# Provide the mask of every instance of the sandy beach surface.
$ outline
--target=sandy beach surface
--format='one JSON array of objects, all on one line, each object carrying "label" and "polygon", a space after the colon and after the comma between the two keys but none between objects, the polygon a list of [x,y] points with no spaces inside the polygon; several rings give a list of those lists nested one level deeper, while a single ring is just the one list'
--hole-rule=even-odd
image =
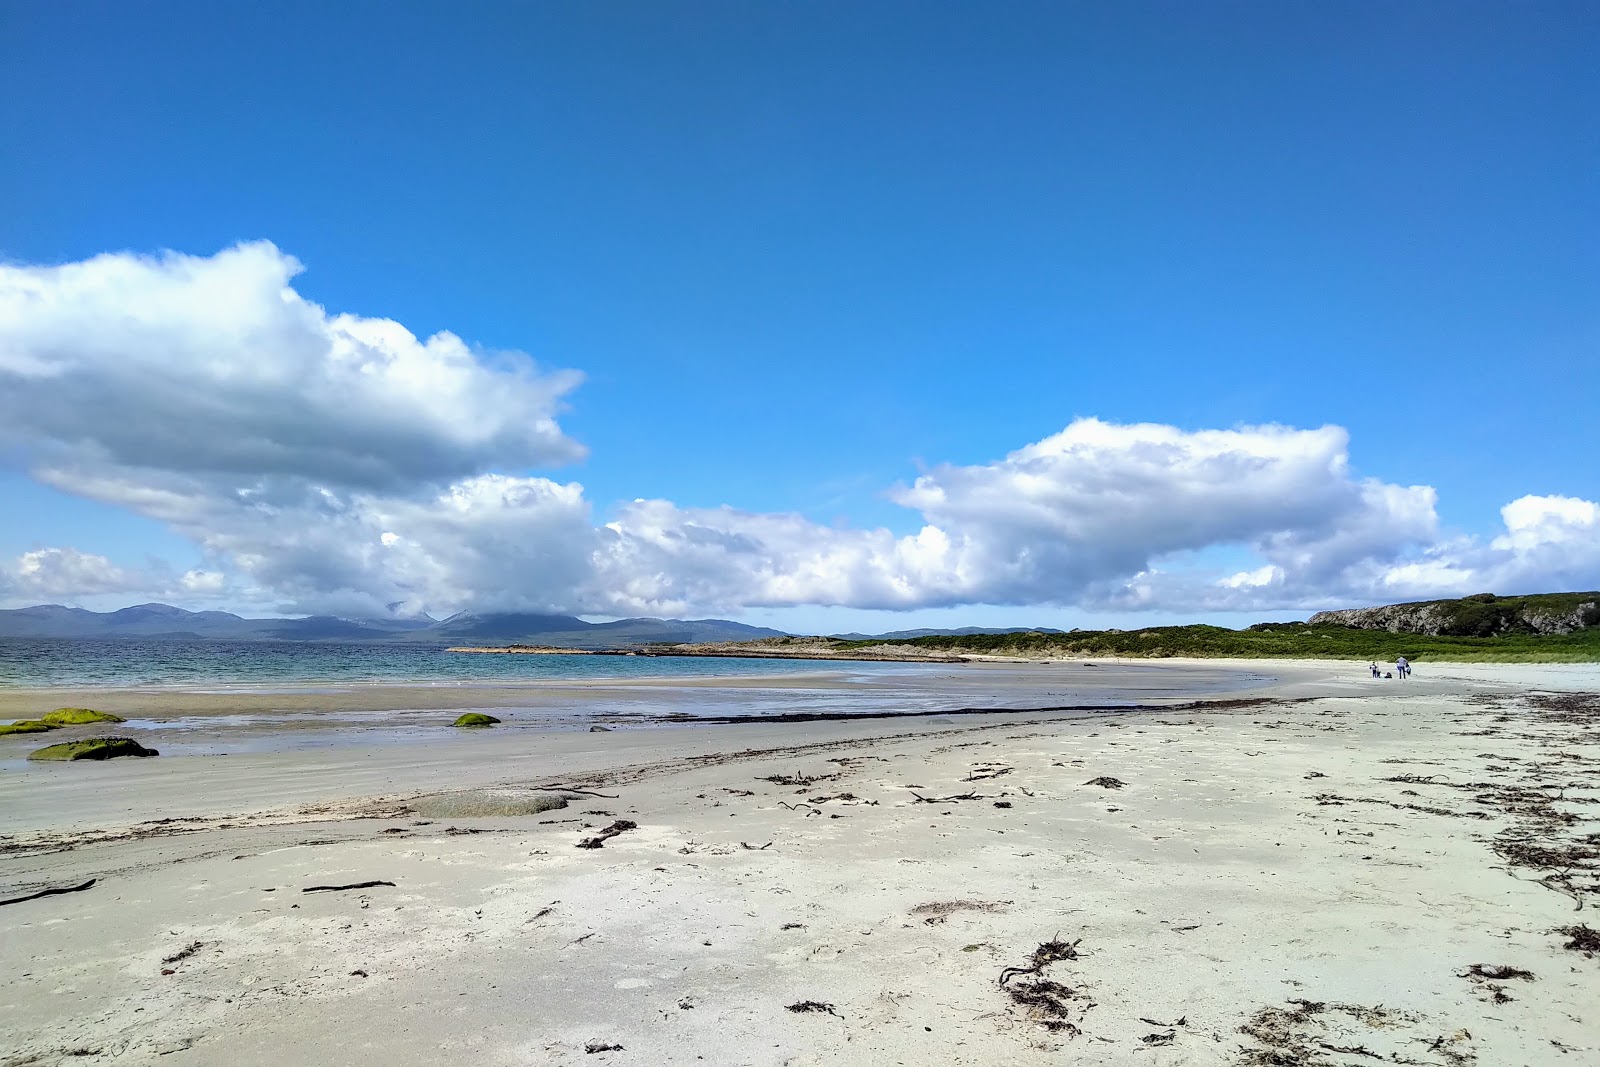
[{"label": "sandy beach surface", "polygon": [[[1600,666],[1424,665],[1410,682],[1371,680],[1353,663],[1171,663],[925,666],[904,674],[481,688],[359,687],[312,691],[4,692],[0,714],[87,702],[136,719],[118,730],[164,750],[158,759],[52,765],[23,763],[38,737],[0,737],[0,1064],[422,1065],[709,1064],[1582,1065],[1600,1063],[1600,951],[1585,952],[1600,888]],[[681,725],[671,716],[748,704],[788,712],[921,716]],[[444,709],[495,708],[507,725],[480,732],[446,730]]]}]

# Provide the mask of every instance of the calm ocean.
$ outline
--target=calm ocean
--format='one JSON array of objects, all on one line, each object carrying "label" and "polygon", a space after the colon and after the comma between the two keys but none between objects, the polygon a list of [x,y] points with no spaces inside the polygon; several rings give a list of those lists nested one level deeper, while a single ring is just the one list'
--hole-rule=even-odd
[{"label": "calm ocean", "polygon": [[[695,676],[755,676],[838,670],[842,665],[822,661],[664,657],[463,654],[435,648],[387,644],[99,639],[40,639],[0,638],[0,686],[23,687],[72,686],[108,686],[307,685],[321,683],[436,683]],[[854,674],[905,665],[853,662],[845,665]]]}]

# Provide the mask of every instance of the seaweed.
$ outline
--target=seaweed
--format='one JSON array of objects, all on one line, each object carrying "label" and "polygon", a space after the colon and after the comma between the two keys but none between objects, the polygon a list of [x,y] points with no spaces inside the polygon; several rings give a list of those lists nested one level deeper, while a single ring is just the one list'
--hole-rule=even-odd
[{"label": "seaweed", "polygon": [[1527,970],[1507,965],[1496,965],[1474,964],[1468,968],[1467,972],[1459,977],[1467,977],[1497,980],[1517,979],[1534,981],[1535,975]]},{"label": "seaweed", "polygon": [[1554,932],[1569,938],[1562,948],[1589,954],[1600,953],[1600,933],[1584,924],[1557,928]]},{"label": "seaweed", "polygon": [[626,819],[618,819],[593,837],[585,838],[579,841],[575,847],[583,849],[601,849],[606,841],[622,833],[636,829],[638,824],[633,821]]}]

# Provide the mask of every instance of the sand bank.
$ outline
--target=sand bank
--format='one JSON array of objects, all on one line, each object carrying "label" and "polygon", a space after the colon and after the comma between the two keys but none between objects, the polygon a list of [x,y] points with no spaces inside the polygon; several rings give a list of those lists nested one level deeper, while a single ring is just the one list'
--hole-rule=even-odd
[{"label": "sand bank", "polygon": [[[1402,686],[1365,684],[1345,665],[1277,671],[1279,703],[1203,710],[985,716],[470,736],[438,751],[412,745],[61,768],[3,796],[0,898],[96,880],[90,889],[1,907],[0,1063],[327,1064],[1262,1064],[1579,1064],[1600,1058],[1600,961],[1562,947],[1593,878],[1553,866],[1596,831],[1597,710],[1591,702],[1531,693],[1600,682],[1595,669],[1476,666]],[[407,807],[415,793],[492,784],[571,797],[568,808],[515,818],[422,817]],[[963,667],[946,684],[949,701],[1056,682]],[[619,820],[634,823],[592,850],[576,846]],[[302,889],[371,881],[394,884],[311,894]]]}]

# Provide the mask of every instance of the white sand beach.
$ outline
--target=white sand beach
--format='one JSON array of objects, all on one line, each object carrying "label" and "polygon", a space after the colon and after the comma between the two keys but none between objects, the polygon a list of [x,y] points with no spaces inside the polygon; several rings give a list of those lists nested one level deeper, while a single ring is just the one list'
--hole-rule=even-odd
[{"label": "white sand beach", "polygon": [[[1428,665],[1409,683],[1370,681],[1356,664],[1202,662],[1127,666],[1148,694],[1144,711],[944,713],[918,718],[680,726],[641,722],[602,733],[517,726],[474,733],[440,730],[437,743],[352,743],[45,766],[15,762],[35,738],[6,738],[0,762],[0,900],[93,882],[90,888],[0,905],[0,1064],[1048,1064],[1583,1064],[1600,1062],[1600,957],[1563,947],[1593,914],[1600,837],[1600,700],[1600,667]],[[931,667],[895,693],[964,708],[1043,708],[1066,665]],[[103,694],[108,711],[197,717],[206,699],[148,694]],[[340,706],[338,695],[214,700],[233,713]],[[1184,680],[1221,669],[1251,677],[1191,708]],[[345,709],[425,708],[416,692],[353,690]],[[452,694],[441,707],[518,708],[556,695]],[[524,803],[560,796],[566,806],[524,815],[475,817],[476,805]],[[852,698],[883,684],[838,677],[801,686]],[[567,686],[560,701],[613,700],[618,688]]]}]

